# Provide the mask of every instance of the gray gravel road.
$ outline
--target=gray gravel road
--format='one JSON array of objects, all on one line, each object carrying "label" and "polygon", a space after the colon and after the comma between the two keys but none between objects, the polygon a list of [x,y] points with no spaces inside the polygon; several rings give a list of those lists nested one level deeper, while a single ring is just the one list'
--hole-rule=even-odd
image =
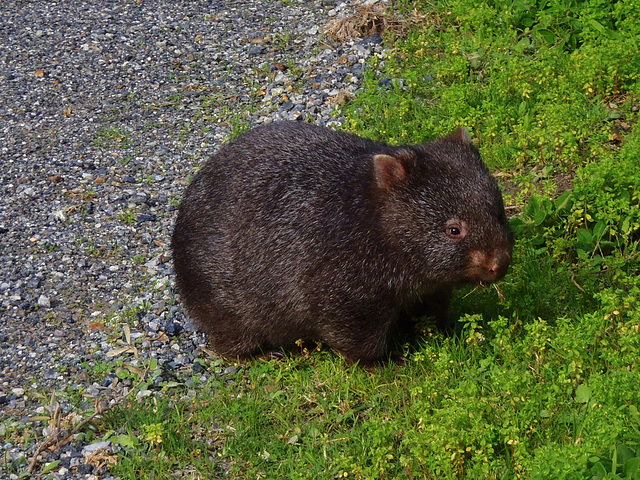
[{"label": "gray gravel road", "polygon": [[[30,417],[45,414],[53,392],[65,415],[79,408],[68,400],[70,392],[81,391],[90,396],[114,396],[132,385],[107,377],[99,383],[92,382],[97,367],[114,361],[117,342],[123,339],[123,324],[131,325],[131,338],[137,341],[143,356],[157,358],[164,372],[157,382],[198,374],[206,342],[185,317],[175,296],[168,244],[176,207],[188,180],[195,169],[244,121],[252,125],[280,119],[310,120],[322,124],[341,122],[333,113],[341,98],[357,93],[366,58],[384,52],[378,36],[338,43],[322,35],[328,20],[353,13],[363,1],[307,0],[278,1],[272,0],[140,0],[92,1],[4,0],[0,3],[0,409],[0,478],[18,478],[47,431],[46,422],[29,422]],[[53,478],[102,478],[86,460],[87,446],[72,442],[63,448],[41,456],[41,463],[60,460]]]}]

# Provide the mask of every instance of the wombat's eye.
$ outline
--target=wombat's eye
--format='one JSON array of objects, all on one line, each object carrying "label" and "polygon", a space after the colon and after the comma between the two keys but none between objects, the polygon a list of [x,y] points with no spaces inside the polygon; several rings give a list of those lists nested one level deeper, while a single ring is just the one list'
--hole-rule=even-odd
[{"label": "wombat's eye", "polygon": [[454,219],[456,220],[450,220],[446,223],[445,230],[447,236],[453,240],[461,240],[466,237],[467,233],[467,229],[465,221]]}]

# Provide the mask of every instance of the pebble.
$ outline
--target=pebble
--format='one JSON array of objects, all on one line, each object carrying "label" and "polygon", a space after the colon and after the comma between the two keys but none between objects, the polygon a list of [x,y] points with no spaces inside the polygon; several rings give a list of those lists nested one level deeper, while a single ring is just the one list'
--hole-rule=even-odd
[{"label": "pebble", "polygon": [[86,446],[82,449],[82,454],[86,457],[87,457],[100,450],[106,449],[110,447],[111,443],[110,441],[100,441],[102,442],[98,442],[90,444]]}]

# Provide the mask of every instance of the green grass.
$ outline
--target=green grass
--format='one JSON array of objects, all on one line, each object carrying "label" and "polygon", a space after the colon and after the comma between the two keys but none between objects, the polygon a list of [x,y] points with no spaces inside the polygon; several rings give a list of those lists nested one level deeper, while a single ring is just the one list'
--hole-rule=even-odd
[{"label": "green grass", "polygon": [[[347,130],[394,142],[421,142],[462,125],[471,129],[489,166],[502,171],[510,202],[519,214],[511,221],[517,239],[511,271],[496,289],[457,293],[452,314],[459,319],[459,335],[445,338],[426,321],[418,322],[421,340],[407,349],[407,365],[390,365],[371,372],[349,366],[328,350],[290,356],[280,362],[256,360],[225,376],[224,362],[203,360],[208,379],[183,400],[188,388],[174,384],[155,399],[132,403],[107,414],[102,429],[120,435],[126,445],[113,472],[127,479],[151,475],[168,479],[177,471],[184,478],[577,478],[640,478],[640,252],[640,128],[637,123],[640,62],[640,2],[565,1],[539,2],[473,2],[461,0],[438,5],[417,2],[422,21],[404,39],[395,39],[392,54],[370,65],[363,92],[345,108]],[[395,79],[389,88],[379,86],[383,78]]]},{"label": "green grass", "polygon": [[[229,370],[227,361],[199,358],[205,372],[154,383],[164,372],[139,344],[136,349],[143,361],[122,355],[112,366],[120,377],[158,394],[125,403],[103,415],[95,433],[122,447],[111,473],[121,478],[307,478],[404,479],[433,478],[640,479],[640,127],[637,122],[640,103],[640,1],[567,0],[489,1],[454,0],[446,2],[395,2],[398,13],[416,8],[419,21],[405,38],[395,38],[391,54],[370,64],[362,93],[343,109],[347,130],[397,143],[425,141],[462,125],[471,129],[490,168],[501,171],[516,237],[513,265],[497,288],[457,292],[452,310],[460,328],[457,336],[444,337],[424,318],[417,325],[422,334],[416,345],[406,346],[407,364],[383,366],[372,372],[349,366],[327,349],[288,356],[281,361],[256,360]],[[379,86],[384,78],[394,79],[390,87]],[[19,427],[5,424],[6,433]],[[99,376],[110,372],[103,364]]]},{"label": "green grass", "polygon": [[[418,3],[423,25],[394,43],[394,50],[380,70],[372,69],[365,80],[366,90],[352,103],[347,129],[373,137],[398,142],[418,142],[446,133],[459,125],[468,127],[479,141],[486,159],[493,167],[519,171],[527,165],[549,165],[567,170],[616,148],[625,132],[625,120],[634,121],[640,71],[640,17],[636,14],[640,4],[635,0],[618,2],[562,0],[524,2],[452,0],[433,8],[429,2],[411,2],[411,9]],[[390,88],[377,86],[382,78],[394,79]]]},{"label": "green grass", "polygon": [[131,133],[125,129],[121,129],[117,127],[106,126],[99,129],[96,133],[96,137],[93,143],[94,146],[108,149],[113,148],[117,145],[120,149],[128,149],[132,144]]},{"label": "green grass", "polygon": [[[175,395],[160,395],[160,401],[130,405],[109,413],[102,428],[142,440],[121,455],[116,471],[125,478],[137,478],[152,471],[160,478],[168,478],[174,470],[192,469],[196,478],[211,478],[231,469],[231,478],[510,478],[585,478],[596,454],[607,454],[612,447],[638,449],[640,422],[638,414],[638,313],[625,322],[626,311],[608,316],[596,313],[575,320],[561,319],[552,323],[541,319],[525,323],[500,317],[484,322],[479,315],[466,317],[463,334],[460,339],[435,337],[427,341],[411,354],[408,365],[383,367],[373,373],[346,364],[329,352],[292,356],[281,362],[256,361],[232,375],[224,375],[216,364],[210,365],[211,382],[193,400],[165,400]],[[162,442],[147,438],[149,427],[158,425]]]}]

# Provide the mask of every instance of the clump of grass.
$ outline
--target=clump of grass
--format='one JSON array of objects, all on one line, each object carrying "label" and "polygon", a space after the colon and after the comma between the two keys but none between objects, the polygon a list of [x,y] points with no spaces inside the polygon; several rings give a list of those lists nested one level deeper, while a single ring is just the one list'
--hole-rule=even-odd
[{"label": "clump of grass", "polygon": [[94,146],[104,148],[112,148],[113,146],[117,146],[122,149],[126,149],[130,148],[132,144],[131,133],[125,129],[118,127],[105,126],[96,131],[96,137],[93,142]]}]

